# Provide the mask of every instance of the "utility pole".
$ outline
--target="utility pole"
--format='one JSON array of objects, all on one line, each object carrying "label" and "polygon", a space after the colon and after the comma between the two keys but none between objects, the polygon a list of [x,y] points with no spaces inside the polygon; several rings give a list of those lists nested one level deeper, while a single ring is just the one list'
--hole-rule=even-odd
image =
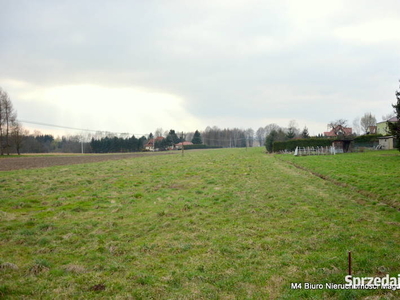
[{"label": "utility pole", "polygon": [[182,133],[182,142],[181,140],[182,148],[182,158],[184,155],[184,143],[183,139],[184,141],[183,136],[183,130]]}]

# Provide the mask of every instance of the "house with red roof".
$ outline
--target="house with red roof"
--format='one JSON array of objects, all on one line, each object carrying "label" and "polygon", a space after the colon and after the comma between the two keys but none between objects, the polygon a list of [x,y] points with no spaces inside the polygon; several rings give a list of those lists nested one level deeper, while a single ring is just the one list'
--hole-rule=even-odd
[{"label": "house with red roof", "polygon": [[345,136],[349,136],[352,135],[352,128],[343,127],[342,125],[337,125],[337,126],[331,129],[331,131],[325,132],[324,131],[324,136],[329,137]]},{"label": "house with red roof", "polygon": [[144,149],[150,151],[157,151],[160,149],[156,148],[155,149],[155,145],[156,143],[161,141],[164,140],[164,137],[156,137],[158,138],[153,139],[155,138],[150,139],[144,146]]},{"label": "house with red roof", "polygon": [[175,148],[179,150],[180,149],[182,149],[182,144],[183,146],[184,147],[189,145],[193,145],[193,143],[188,141],[183,141],[185,142],[182,142],[175,144]]}]

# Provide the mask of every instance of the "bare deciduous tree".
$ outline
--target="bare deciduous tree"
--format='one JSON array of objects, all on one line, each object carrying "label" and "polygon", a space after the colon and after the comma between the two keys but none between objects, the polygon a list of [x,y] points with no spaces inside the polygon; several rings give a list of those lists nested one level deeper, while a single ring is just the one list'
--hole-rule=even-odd
[{"label": "bare deciduous tree", "polygon": [[339,119],[335,121],[331,121],[328,125],[328,129],[329,128],[331,129],[336,127],[338,126],[347,127],[347,123],[348,121],[344,119]]},{"label": "bare deciduous tree", "polygon": [[261,127],[256,131],[256,138],[260,146],[263,146],[265,143],[266,134],[265,132],[265,128]]},{"label": "bare deciduous tree", "polygon": [[353,120],[353,132],[357,134],[358,135],[359,135],[361,130],[360,127],[360,119],[361,118],[357,117]]},{"label": "bare deciduous tree", "polygon": [[24,129],[20,124],[19,122],[15,121],[13,124],[11,131],[11,136],[12,142],[16,150],[18,155],[20,155],[20,153],[24,139],[24,137],[29,135],[29,131]]},{"label": "bare deciduous tree", "polygon": [[343,129],[347,127],[347,123],[348,121],[344,119],[339,119],[335,121],[331,121],[328,125],[328,129],[330,129],[334,132],[336,136],[343,135],[345,136],[349,134]]},{"label": "bare deciduous tree", "polygon": [[5,151],[9,156],[11,145],[11,133],[12,125],[16,120],[16,112],[15,112],[10,98],[6,92],[0,88],[0,149],[1,147],[0,154],[3,155]]},{"label": "bare deciduous tree", "polygon": [[252,128],[248,128],[246,131],[246,139],[249,147],[253,147],[254,137],[254,130]]},{"label": "bare deciduous tree", "polygon": [[370,126],[376,126],[376,120],[375,116],[374,116],[370,113],[365,113],[363,117],[361,118],[360,123],[362,131],[366,134],[370,131],[369,130]]},{"label": "bare deciduous tree", "polygon": [[385,115],[382,115],[382,121],[386,121],[396,116],[397,115],[393,112],[391,113],[389,113]]},{"label": "bare deciduous tree", "polygon": [[163,135],[163,129],[161,128],[157,128],[154,135],[156,139],[158,137],[162,137]]},{"label": "bare deciduous tree", "polygon": [[265,126],[264,130],[265,128],[265,135],[268,136],[273,130],[278,131],[278,129],[280,129],[279,125],[278,125],[274,123],[273,123],[271,124],[270,124],[266,126]]}]

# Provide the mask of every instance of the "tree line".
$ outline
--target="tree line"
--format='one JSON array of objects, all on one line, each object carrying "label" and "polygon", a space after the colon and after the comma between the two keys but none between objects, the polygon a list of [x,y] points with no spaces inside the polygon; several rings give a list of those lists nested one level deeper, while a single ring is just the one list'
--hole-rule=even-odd
[{"label": "tree line", "polygon": [[[300,130],[295,120],[291,120],[286,128],[273,123],[259,128],[256,132],[252,129],[227,128],[221,129],[216,126],[208,127],[203,131],[188,132],[184,133],[173,129],[164,132],[161,128],[156,129],[155,134],[151,133],[147,136],[136,138],[134,135],[130,136],[118,134],[99,132],[93,134],[64,136],[56,138],[52,135],[42,134],[36,131],[32,134],[21,126],[17,119],[17,114],[7,92],[0,88],[0,155],[9,154],[13,152],[22,153],[65,152],[78,153],[82,151],[86,153],[130,152],[143,151],[146,143],[154,139],[156,148],[162,149],[168,149],[181,142],[190,141],[196,145],[203,145],[213,147],[242,147],[265,146],[268,151],[272,152],[274,142],[281,142],[293,139],[305,139],[310,138],[307,126]],[[371,113],[367,113],[360,119],[356,119],[353,123],[355,134],[361,130],[368,135],[371,126],[376,126],[376,118]],[[394,116],[400,120],[400,91],[396,91],[397,104],[392,105],[395,112],[382,117],[384,121]],[[400,141],[400,121],[387,124],[392,134]],[[347,120],[339,119],[328,124],[333,131],[340,127],[348,127]],[[320,133],[317,137],[324,137]],[[155,139],[162,136],[162,139]],[[400,143],[398,145],[400,151]]]},{"label": "tree line", "polygon": [[218,147],[244,147],[248,146],[252,148],[254,139],[254,130],[250,128],[246,130],[235,128],[231,129],[229,128],[221,129],[216,126],[212,127],[208,126],[201,134],[203,143],[209,146]]},{"label": "tree line", "polygon": [[111,138],[107,137],[99,139],[92,138],[90,145],[90,151],[96,153],[124,152],[133,152],[142,151],[144,144],[147,140],[144,136],[137,138],[133,135],[128,138],[117,137],[115,136]]}]

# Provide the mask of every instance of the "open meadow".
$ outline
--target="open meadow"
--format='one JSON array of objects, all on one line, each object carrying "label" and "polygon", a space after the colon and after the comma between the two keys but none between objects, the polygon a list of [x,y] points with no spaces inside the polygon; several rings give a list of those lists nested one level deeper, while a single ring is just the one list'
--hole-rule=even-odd
[{"label": "open meadow", "polygon": [[347,254],[352,251],[354,276],[397,276],[400,272],[400,185],[400,155],[394,151],[312,157],[295,157],[287,155],[266,155],[263,148],[188,151],[184,154],[134,157],[120,160],[0,172],[0,298],[11,299],[310,299],[397,299],[400,292],[389,290],[367,290],[291,289],[291,283],[299,282],[317,284],[333,283],[342,284],[347,273]]}]

